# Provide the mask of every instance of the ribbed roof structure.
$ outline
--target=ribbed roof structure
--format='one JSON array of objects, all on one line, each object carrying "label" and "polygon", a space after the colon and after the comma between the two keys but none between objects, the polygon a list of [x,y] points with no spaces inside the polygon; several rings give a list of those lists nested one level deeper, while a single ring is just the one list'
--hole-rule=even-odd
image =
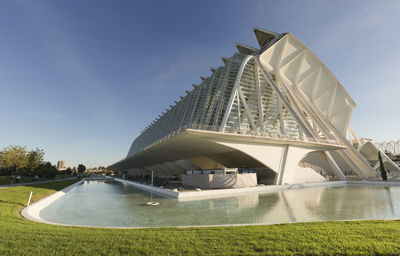
[{"label": "ribbed roof structure", "polygon": [[[353,100],[341,84],[327,68],[312,52],[290,33],[281,34],[254,27],[254,32],[260,49],[242,44],[235,44],[239,52],[230,57],[222,57],[223,65],[216,68],[210,68],[212,74],[208,77],[201,76],[201,83],[186,91],[185,96],[181,96],[147,127],[142,132],[133,142],[126,158],[113,166],[139,166],[134,157],[144,155],[155,146],[160,145],[187,130],[207,131],[222,135],[238,135],[251,138],[264,138],[273,143],[280,141],[281,145],[292,143],[314,147],[315,152],[328,152],[321,158],[329,163],[326,168],[318,167],[315,155],[301,165],[320,170],[324,169],[336,170],[340,177],[344,177],[339,169],[345,169],[363,178],[376,176],[377,174],[370,161],[359,152],[347,138],[352,111],[356,106]],[[167,161],[168,157],[154,158],[154,161]],[[333,147],[342,149],[333,151]],[[323,150],[321,145],[328,145]]]},{"label": "ribbed roof structure", "polygon": [[[334,136],[327,135],[322,127],[312,120],[311,114],[297,106],[293,106],[294,96],[306,97],[308,102],[326,117],[338,130],[341,135],[345,134],[355,103],[342,86],[317,57],[313,54],[291,34],[279,34],[256,28],[255,34],[262,50],[236,43],[239,52],[228,58],[223,57],[224,65],[213,69],[210,77],[201,77],[202,82],[190,91],[186,91],[186,95],[169,108],[158,118],[151,123],[133,143],[128,156],[137,153],[150,145],[179,130],[188,128],[254,135],[277,137],[285,136],[291,139],[300,140],[330,140],[334,143],[339,143]],[[291,91],[292,86],[296,91]]]}]

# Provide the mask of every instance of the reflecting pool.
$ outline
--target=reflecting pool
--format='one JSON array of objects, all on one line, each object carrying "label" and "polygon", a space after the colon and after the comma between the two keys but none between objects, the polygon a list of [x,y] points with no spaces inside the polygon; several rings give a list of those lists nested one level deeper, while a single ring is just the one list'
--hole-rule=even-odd
[{"label": "reflecting pool", "polygon": [[[129,185],[111,181],[86,181],[41,211],[40,216],[44,219],[56,223],[80,225],[112,227],[151,227],[174,226],[209,225],[240,224],[271,224],[287,222],[321,221],[328,220],[377,219],[392,218],[400,218],[400,186],[353,185],[336,187],[312,187],[271,192],[260,194],[242,195],[211,199],[198,200],[181,202],[176,199],[166,198],[137,189]],[[152,201],[160,202],[159,206],[149,206],[145,203]]]}]

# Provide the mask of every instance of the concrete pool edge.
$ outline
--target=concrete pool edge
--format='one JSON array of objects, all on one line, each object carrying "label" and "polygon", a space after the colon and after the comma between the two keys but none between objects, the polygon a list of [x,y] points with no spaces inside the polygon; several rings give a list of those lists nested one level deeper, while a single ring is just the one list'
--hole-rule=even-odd
[{"label": "concrete pool edge", "polygon": [[42,210],[55,201],[77,186],[83,183],[86,179],[84,178],[75,183],[72,184],[66,187],[61,190],[54,193],[24,208],[21,212],[21,216],[29,220],[37,222],[51,224],[62,225],[62,224],[50,222],[41,218],[40,215],[41,210]]}]

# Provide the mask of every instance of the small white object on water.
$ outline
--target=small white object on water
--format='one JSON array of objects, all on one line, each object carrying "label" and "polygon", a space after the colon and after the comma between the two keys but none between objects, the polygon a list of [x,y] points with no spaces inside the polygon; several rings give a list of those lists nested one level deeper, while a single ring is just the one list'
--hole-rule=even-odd
[{"label": "small white object on water", "polygon": [[151,201],[152,202],[148,202],[147,205],[151,206],[155,206],[159,205],[159,202]]},{"label": "small white object on water", "polygon": [[200,188],[196,188],[195,191],[201,191],[201,189]]}]

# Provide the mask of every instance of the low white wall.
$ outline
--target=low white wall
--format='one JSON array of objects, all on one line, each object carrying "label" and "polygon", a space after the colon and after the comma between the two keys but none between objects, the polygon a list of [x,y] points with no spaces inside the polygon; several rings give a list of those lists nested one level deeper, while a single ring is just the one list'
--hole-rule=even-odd
[{"label": "low white wall", "polygon": [[371,185],[388,186],[400,186],[400,181],[395,181],[373,180],[364,180],[360,181],[347,181],[347,184],[354,185]]},{"label": "low white wall", "polygon": [[36,202],[25,208],[21,211],[21,215],[26,218],[33,221],[45,223],[50,223],[40,217],[40,211],[42,210],[55,201],[61,197],[74,188],[78,185],[82,184],[85,180],[86,179],[83,179],[79,181],[55,193]]},{"label": "low white wall", "polygon": [[309,183],[300,184],[280,185],[274,185],[251,187],[247,188],[225,189],[207,190],[197,191],[183,192],[179,192],[178,199],[181,201],[195,200],[202,199],[222,197],[226,197],[240,194],[253,193],[258,193],[278,191],[280,190],[295,189],[310,187],[319,187],[323,186],[327,187],[342,186],[346,185],[346,181],[331,181],[333,182]]},{"label": "low white wall", "polygon": [[166,196],[176,198],[178,198],[179,192],[171,191],[173,190],[164,189],[149,185],[143,184],[138,183],[122,179],[116,178],[114,178],[114,180],[125,184],[128,184],[146,191],[151,192],[157,193]]},{"label": "low white wall", "polygon": [[188,175],[182,174],[182,185],[191,187],[195,188],[208,189],[218,189],[239,188],[252,187],[257,186],[257,177],[256,173],[246,173],[242,174],[194,174]]},{"label": "low white wall", "polygon": [[212,198],[219,197],[225,197],[234,195],[238,194],[255,193],[261,193],[266,192],[277,191],[287,189],[295,189],[308,187],[329,186],[341,186],[346,185],[346,181],[337,181],[314,183],[295,184],[287,185],[280,185],[260,186],[244,188],[222,189],[216,189],[196,191],[182,191],[178,192],[167,189],[160,188],[156,187],[150,185],[142,184],[117,178],[113,178],[117,181],[123,183],[128,184],[143,190],[174,198],[181,200],[191,200]]}]

